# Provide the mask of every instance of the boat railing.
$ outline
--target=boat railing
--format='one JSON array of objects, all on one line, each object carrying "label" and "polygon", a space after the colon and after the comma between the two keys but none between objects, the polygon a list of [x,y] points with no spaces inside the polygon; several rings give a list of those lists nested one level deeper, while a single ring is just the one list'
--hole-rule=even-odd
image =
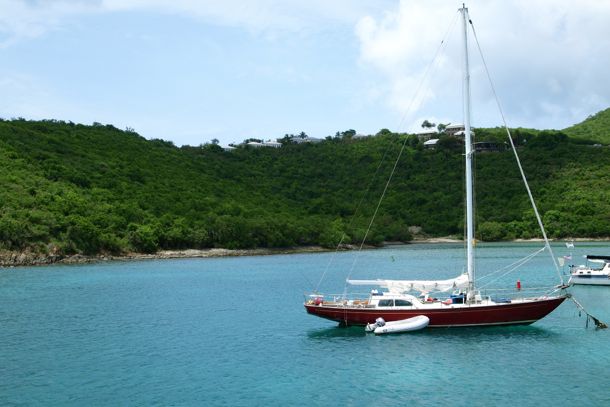
[{"label": "boat railing", "polygon": [[480,290],[481,295],[485,297],[491,298],[492,300],[509,299],[511,300],[526,297],[542,297],[547,296],[553,293],[556,289],[546,286],[542,287],[515,288],[499,289],[484,289]]},{"label": "boat railing", "polygon": [[305,302],[309,304],[333,306],[333,305],[340,306],[347,306],[364,307],[370,304],[369,303],[370,293],[351,293],[347,294],[305,294]]},{"label": "boat railing", "polygon": [[[308,293],[304,294],[306,304],[324,305],[333,306],[345,306],[364,307],[368,306],[372,293],[325,294]],[[503,289],[499,288],[478,290],[482,298],[488,298],[495,301],[504,301],[513,300],[526,297],[544,297],[549,295],[558,290],[545,286],[535,287],[509,288]],[[442,301],[457,293],[445,292],[438,293],[429,293],[427,298]],[[412,293],[416,296],[421,296],[417,293]]]}]

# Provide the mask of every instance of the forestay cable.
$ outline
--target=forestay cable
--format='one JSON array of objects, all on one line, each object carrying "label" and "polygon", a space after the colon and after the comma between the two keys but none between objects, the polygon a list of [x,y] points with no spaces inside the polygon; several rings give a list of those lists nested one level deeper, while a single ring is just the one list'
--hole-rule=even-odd
[{"label": "forestay cable", "polygon": [[528,262],[540,253],[545,250],[544,246],[543,248],[533,253],[506,266],[494,271],[493,272],[479,278],[478,280],[480,281],[486,278],[488,278],[498,273],[508,269],[507,271],[495,279],[491,280],[487,283],[478,288],[483,288],[489,285],[495,281],[509,274],[515,270],[519,268]]},{"label": "forestay cable", "polygon": [[524,172],[519,157],[506,121],[505,116],[498,97],[492,80],[484,57],[480,46],[472,20],[469,20],[481,59],[493,94],[503,122],[504,127],[507,133],[509,141],[515,156],[520,173],[525,185],[528,195],[545,242],[545,248],[548,248],[552,260],[557,272],[559,278],[562,285],[564,284],[563,278],[550,244],[543,224]]}]

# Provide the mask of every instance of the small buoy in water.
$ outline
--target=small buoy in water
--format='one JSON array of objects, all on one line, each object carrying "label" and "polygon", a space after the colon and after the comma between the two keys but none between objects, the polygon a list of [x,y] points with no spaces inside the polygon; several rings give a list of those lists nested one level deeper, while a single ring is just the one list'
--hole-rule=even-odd
[{"label": "small buoy in water", "polygon": [[518,278],[516,285],[517,290],[521,290],[521,283],[519,279]]}]

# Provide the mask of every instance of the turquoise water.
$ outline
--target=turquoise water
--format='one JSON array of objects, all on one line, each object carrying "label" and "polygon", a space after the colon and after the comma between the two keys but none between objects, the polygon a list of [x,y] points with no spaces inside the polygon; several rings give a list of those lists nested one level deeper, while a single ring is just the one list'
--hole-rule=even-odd
[{"label": "turquoise water", "polygon": [[[379,337],[364,333],[362,328],[338,328],[334,323],[307,315],[302,307],[303,293],[316,285],[332,259],[320,289],[342,292],[347,274],[354,278],[404,277],[449,278],[462,271],[463,255],[461,245],[410,245],[356,253],[330,253],[207,259],[117,262],[90,265],[0,269],[0,405],[204,405],[208,406],[309,405],[389,405],[428,406],[439,403],[455,406],[520,405],[610,405],[610,330],[585,329],[585,320],[571,302],[566,302],[547,318],[527,327],[437,329],[402,335]],[[533,252],[539,245],[525,244],[481,245],[478,266],[480,275]],[[541,253],[520,272],[503,278],[511,287],[519,277],[524,287],[559,282],[547,254]],[[571,292],[596,316],[610,323],[610,287],[577,287]],[[581,254],[610,254],[609,243],[578,244],[574,252],[575,263],[582,263]],[[567,255],[567,248],[557,245],[557,255]],[[543,274],[537,269],[541,264],[548,269]]]}]

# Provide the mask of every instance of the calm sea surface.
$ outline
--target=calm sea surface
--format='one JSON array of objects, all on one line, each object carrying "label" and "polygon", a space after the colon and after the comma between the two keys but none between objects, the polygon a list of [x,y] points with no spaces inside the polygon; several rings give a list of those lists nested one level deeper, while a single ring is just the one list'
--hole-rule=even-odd
[{"label": "calm sea surface", "polygon": [[[364,332],[362,327],[340,328],[333,323],[307,315],[302,306],[304,292],[314,288],[328,267],[320,291],[343,292],[345,278],[452,278],[462,271],[464,260],[461,245],[419,244],[354,253],[329,253],[206,259],[117,262],[90,265],[0,269],[0,405],[123,405],[282,406],[320,405],[489,406],[508,405],[610,406],[610,330],[585,329],[585,319],[570,300],[540,322],[525,327],[438,329],[380,338]],[[478,263],[480,277],[536,250],[540,244],[481,244]],[[555,284],[560,281],[547,253],[541,253],[519,272],[500,278],[511,287],[518,277],[524,287]],[[594,315],[610,324],[610,287],[576,287],[570,291]],[[582,254],[610,254],[609,243],[577,243],[573,253],[574,263],[583,263]],[[560,244],[554,247],[559,257],[570,252]]]}]

